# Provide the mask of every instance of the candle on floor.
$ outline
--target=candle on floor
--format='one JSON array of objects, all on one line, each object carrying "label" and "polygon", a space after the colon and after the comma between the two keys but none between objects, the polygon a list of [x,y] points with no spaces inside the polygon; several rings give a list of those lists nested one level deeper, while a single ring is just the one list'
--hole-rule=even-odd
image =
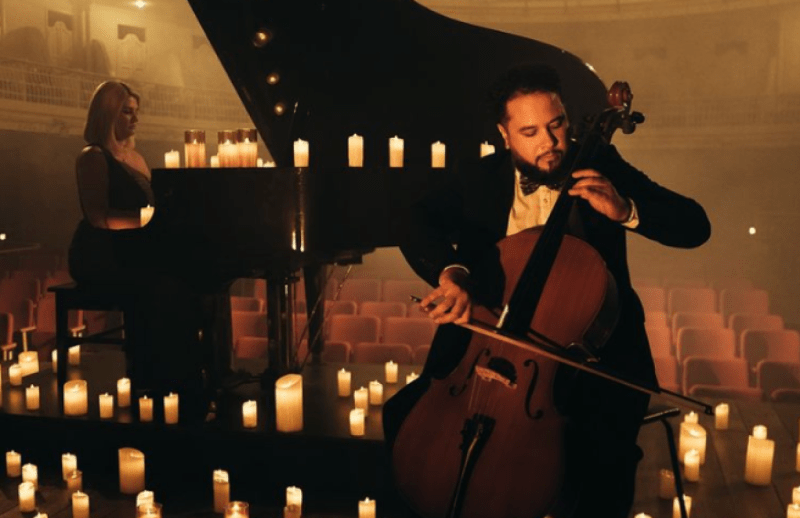
[{"label": "candle on floor", "polygon": [[418,379],[419,375],[412,371],[412,372],[407,375],[406,378],[406,384],[408,384],[412,382],[417,379]]},{"label": "candle on floor", "polygon": [[229,503],[224,512],[224,518],[249,518],[249,505],[245,502],[236,501]]},{"label": "candle on floor", "polygon": [[369,390],[363,387],[361,387],[354,392],[354,403],[355,407],[360,409],[363,411],[365,418],[369,414],[368,410],[369,402]]},{"label": "candle on floor", "polygon": [[18,486],[19,504],[19,510],[22,512],[32,512],[36,509],[35,496],[36,488],[31,482],[23,482]]},{"label": "candle on floor", "polygon": [[795,468],[797,472],[800,472],[800,443],[798,443],[796,449],[796,464]]},{"label": "candle on floor", "polygon": [[404,160],[404,140],[396,136],[389,139],[389,168],[402,168]]},{"label": "candle on floor", "polygon": [[380,382],[376,381],[371,381],[369,384],[369,403],[372,405],[381,405],[383,402],[383,386]]},{"label": "candle on floor", "polygon": [[156,502],[153,502],[137,506],[137,518],[162,518],[162,505]]},{"label": "candle on floor", "polygon": [[137,494],[145,489],[145,457],[142,452],[133,448],[125,447],[118,450],[119,468],[120,492],[124,494]]},{"label": "candle on floor", "polygon": [[680,424],[679,447],[678,458],[682,461],[687,451],[691,449],[696,449],[700,455],[700,465],[704,464],[705,458],[707,434],[705,429],[701,425],[684,421]]},{"label": "candle on floor", "polygon": [[[680,505],[677,495],[673,500],[673,518],[681,518]],[[683,500],[686,508],[687,516],[688,518],[691,513],[691,509],[692,499],[690,496],[684,495]]]},{"label": "candle on floor", "polygon": [[74,470],[69,473],[66,479],[67,487],[68,491],[72,492],[77,491],[82,491],[82,472],[79,470]]},{"label": "candle on floor", "polygon": [[130,379],[126,378],[122,378],[117,381],[117,394],[118,406],[121,408],[125,408],[130,406],[131,402],[131,386]]},{"label": "candle on floor", "polygon": [[179,398],[178,394],[170,393],[166,396],[164,396],[164,414],[165,424],[177,424],[179,419]]},{"label": "candle on floor", "polygon": [[40,390],[38,386],[32,385],[26,388],[26,406],[27,410],[38,410],[40,407]]},{"label": "candle on floor", "polygon": [[302,491],[299,487],[291,486],[286,488],[286,506],[297,506],[302,511]]},{"label": "candle on floor", "polygon": [[190,168],[200,168],[205,167],[206,163],[205,134],[204,130],[187,130],[185,133],[185,167]]},{"label": "candle on floor", "polygon": [[728,404],[724,403],[719,403],[715,408],[715,428],[718,430],[724,430],[728,429],[729,423],[729,408]]},{"label": "candle on floor", "polygon": [[800,504],[796,503],[792,503],[787,506],[787,518],[800,518]]},{"label": "candle on floor", "polygon": [[359,437],[365,435],[365,420],[364,411],[360,408],[356,408],[350,411],[350,431],[351,435]]},{"label": "candle on floor", "polygon": [[634,518],[652,518],[651,516],[644,513],[637,513]]},{"label": "candle on floor", "polygon": [[390,360],[390,361],[386,362],[385,367],[385,376],[387,384],[392,384],[397,383],[398,377],[398,364]]},{"label": "candle on floor", "polygon": [[294,142],[294,163],[295,167],[309,167],[309,142],[299,139]]},{"label": "candle on floor", "polygon": [[692,450],[687,451],[684,457],[684,472],[686,480],[692,482],[698,482],[700,472],[699,453],[697,450],[692,449]]},{"label": "candle on floor", "polygon": [[278,379],[275,386],[276,410],[276,430],[283,432],[291,432],[303,430],[303,407],[302,376],[298,374],[287,374]]},{"label": "candle on floor", "polygon": [[70,473],[71,473],[77,469],[77,456],[73,454],[69,453],[63,453],[62,456],[62,479],[66,480]]},{"label": "candle on floor", "polygon": [[483,142],[480,146],[480,156],[481,158],[495,153],[495,147],[487,142]]},{"label": "candle on floor", "polygon": [[136,505],[137,509],[140,506],[155,503],[154,497],[154,493],[152,491],[144,490],[137,494],[136,501]]},{"label": "candle on floor", "polygon": [[223,470],[214,470],[213,477],[214,512],[223,513],[230,502],[230,488],[228,471]]},{"label": "candle on floor", "polygon": [[343,368],[337,372],[337,379],[338,397],[347,397],[350,395],[351,387],[351,372],[346,370]]},{"label": "candle on floor", "polygon": [[698,414],[693,411],[688,412],[690,413],[684,415],[684,422],[696,424],[698,423]]},{"label": "candle on floor", "polygon": [[243,403],[242,411],[243,427],[248,428],[255,428],[257,425],[257,401],[251,400]]},{"label": "candle on floor", "polygon": [[12,450],[6,453],[6,468],[7,476],[11,478],[19,477],[21,474],[21,454]]},{"label": "candle on floor", "polygon": [[37,512],[37,514],[32,518],[48,518],[48,514],[46,513]]},{"label": "candle on floor", "polygon": [[146,395],[139,398],[139,418],[140,422],[151,422],[153,419],[153,400],[149,398]]},{"label": "candle on floor", "polygon": [[38,467],[33,464],[29,463],[22,466],[22,478],[23,482],[31,482],[37,490],[38,488]]},{"label": "candle on floor", "polygon": [[76,345],[68,348],[68,364],[74,366],[79,366],[81,358],[81,345]]},{"label": "candle on floor", "polygon": [[758,439],[767,439],[767,435],[768,431],[765,425],[756,425],[753,429],[752,436]]},{"label": "candle on floor", "polygon": [[438,141],[433,143],[431,147],[431,164],[432,168],[444,168],[446,162],[445,158],[446,154],[446,145]]},{"label": "candle on floor", "polygon": [[659,487],[658,494],[659,498],[668,500],[675,497],[675,483],[673,470],[667,469],[661,469],[659,472]]},{"label": "candle on floor", "polygon": [[77,491],[72,494],[72,506],[73,518],[90,518],[90,505],[89,496],[81,491]]},{"label": "candle on floor", "polygon": [[18,358],[18,363],[21,368],[21,374],[23,377],[31,374],[38,373],[39,371],[38,353],[35,351],[27,351],[19,353]]},{"label": "candle on floor", "polygon": [[165,153],[165,168],[180,168],[180,155],[179,151],[175,150],[170,151]]},{"label": "candle on floor", "polygon": [[73,380],[65,383],[64,388],[64,411],[65,415],[78,416],[87,414],[88,410],[87,381],[83,380]]},{"label": "candle on floor", "polygon": [[771,484],[771,478],[775,445],[774,441],[753,436],[749,436],[746,457],[745,471],[744,478],[746,483],[759,486],[765,486]]},{"label": "candle on floor", "polygon": [[113,417],[114,409],[114,396],[107,393],[99,395],[99,414],[101,419],[108,419]]},{"label": "candle on floor", "polygon": [[54,349],[51,353],[52,372],[57,374],[58,370],[58,350]]},{"label": "candle on floor", "polygon": [[140,227],[144,227],[152,220],[154,213],[154,206],[149,205],[140,208]]},{"label": "candle on floor", "polygon": [[349,167],[363,167],[363,137],[359,135],[355,134],[348,138],[348,163]]},{"label": "candle on floor", "polygon": [[18,364],[13,364],[8,367],[8,373],[9,381],[10,385],[15,386],[22,386],[22,367]]},{"label": "candle on floor", "polygon": [[359,501],[358,506],[358,518],[376,518],[376,500],[371,500],[367,497],[364,501]]}]

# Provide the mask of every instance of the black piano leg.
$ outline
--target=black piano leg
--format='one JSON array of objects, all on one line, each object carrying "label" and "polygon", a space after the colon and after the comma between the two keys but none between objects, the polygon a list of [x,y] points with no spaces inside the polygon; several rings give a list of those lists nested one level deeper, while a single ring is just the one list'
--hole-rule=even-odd
[{"label": "black piano leg", "polygon": [[[321,355],[323,347],[323,339],[322,332],[324,321],[324,291],[326,283],[327,274],[325,265],[306,266],[303,271],[304,275],[308,317],[308,346],[311,356],[308,362],[314,364],[319,364],[321,361]],[[311,310],[316,306],[316,311]]]}]

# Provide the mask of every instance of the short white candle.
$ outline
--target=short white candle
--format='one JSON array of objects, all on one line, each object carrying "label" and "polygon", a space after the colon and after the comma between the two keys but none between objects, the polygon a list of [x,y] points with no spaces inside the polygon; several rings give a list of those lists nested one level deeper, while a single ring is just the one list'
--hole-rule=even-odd
[{"label": "short white candle", "polygon": [[351,390],[351,378],[352,380],[351,372],[346,370],[343,368],[337,372],[337,385],[338,393],[337,391],[339,397],[349,397]]},{"label": "short white candle", "polygon": [[767,431],[768,433],[766,426],[762,425],[756,425],[755,427],[754,425],[752,436],[758,439],[766,439],[767,437]]},{"label": "short white candle", "polygon": [[765,486],[771,484],[771,478],[774,454],[775,443],[771,440],[758,438],[754,436],[748,436],[748,443],[744,478],[747,483],[758,486]]},{"label": "short white candle", "polygon": [[37,514],[32,518],[48,518],[48,514],[46,513],[37,512]]},{"label": "short white candle", "polygon": [[18,363],[21,368],[21,374],[23,377],[31,374],[39,373],[38,353],[35,351],[27,351],[19,353],[18,358]]},{"label": "short white candle", "polygon": [[77,460],[77,456],[73,454],[69,453],[63,453],[62,456],[62,479],[67,481],[69,474],[78,469]]},{"label": "short white candle", "polygon": [[58,368],[58,350],[54,349],[51,353],[52,372],[57,374]]},{"label": "short white candle", "polygon": [[82,491],[82,472],[79,470],[74,470],[69,473],[66,479],[67,487],[68,491],[73,492],[78,491]]},{"label": "short white candle", "polygon": [[365,435],[365,420],[364,411],[360,408],[356,408],[352,410],[351,409],[349,418],[350,420],[350,431],[351,435],[359,437]]},{"label": "short white candle", "polygon": [[72,506],[73,518],[90,518],[90,505],[89,496],[81,491],[77,491],[72,494]]},{"label": "short white candle", "polygon": [[113,417],[114,409],[114,396],[107,393],[99,395],[99,413],[101,419],[108,419]]},{"label": "short white candle", "polygon": [[644,513],[637,513],[634,518],[652,518],[651,516]]},{"label": "short white candle", "polygon": [[354,404],[356,408],[362,409],[365,417],[369,414],[368,410],[369,402],[369,390],[363,387],[361,387],[354,391]]},{"label": "short white candle", "polygon": [[229,503],[224,512],[224,518],[249,518],[249,504],[245,502],[234,501]]},{"label": "short white candle", "polygon": [[725,403],[719,403],[715,408],[715,428],[718,430],[724,430],[728,429],[729,423],[729,405]]},{"label": "short white candle", "polygon": [[396,136],[389,139],[389,166],[392,168],[402,168],[404,160],[404,140]]},{"label": "short white candle", "polygon": [[36,488],[31,482],[23,482],[18,486],[19,504],[19,510],[22,512],[33,512],[36,507],[35,496]]},{"label": "short white candle", "polygon": [[139,398],[139,418],[140,422],[151,422],[153,419],[153,400],[149,398],[146,395]]},{"label": "short white candle", "polygon": [[286,506],[296,506],[301,509],[302,509],[303,494],[301,489],[297,487],[293,486],[286,487]]},{"label": "short white candle", "polygon": [[687,414],[685,414],[684,418],[684,422],[697,424],[698,422],[698,414],[692,411],[691,411]]},{"label": "short white candle", "polygon": [[480,157],[482,157],[496,153],[495,152],[495,147],[487,142],[483,142],[480,146]]},{"label": "short white candle", "polygon": [[275,386],[276,410],[276,430],[283,432],[291,432],[303,430],[303,405],[302,376],[298,374],[287,374],[277,380]]},{"label": "short white candle", "polygon": [[700,453],[700,465],[704,464],[705,458],[707,435],[706,430],[698,424],[684,421],[680,425],[679,447],[678,458],[682,461],[687,451],[695,449]]},{"label": "short white candle", "polygon": [[214,512],[223,513],[230,502],[230,492],[229,475],[227,471],[223,470],[214,470],[213,477]]},{"label": "short white candle", "polygon": [[22,466],[22,478],[23,482],[31,482],[37,490],[38,488],[38,467],[33,464],[29,463]]},{"label": "short white candle", "polygon": [[390,360],[390,361],[386,362],[385,367],[385,376],[387,384],[392,384],[397,383],[398,377],[398,364]]},{"label": "short white candle", "polygon": [[309,167],[309,142],[299,139],[294,142],[294,163],[295,167]]},{"label": "short white candle", "polygon": [[18,364],[13,364],[8,367],[8,373],[9,381],[10,385],[15,386],[22,386],[22,367]]},{"label": "short white candle", "polygon": [[431,149],[431,164],[432,168],[444,168],[446,162],[445,158],[446,154],[446,145],[438,141],[433,143]]},{"label": "short white candle", "polygon": [[257,401],[251,400],[243,403],[242,409],[242,413],[243,427],[248,428],[255,428],[257,425],[257,417],[258,413],[257,408]]},{"label": "short white candle", "polygon": [[124,494],[137,494],[145,489],[145,457],[142,452],[133,448],[126,447],[118,449],[119,467],[120,492]]},{"label": "short white candle", "polygon": [[131,406],[131,384],[130,379],[126,378],[122,378],[117,381],[117,394],[118,406],[121,408],[125,408]]},{"label": "short white candle", "polygon": [[406,378],[406,384],[408,384],[412,382],[417,379],[418,379],[419,375],[412,371],[412,372],[407,375]]},{"label": "short white candle", "polygon": [[692,449],[692,450],[687,451],[684,457],[684,472],[686,480],[692,482],[698,482],[700,472],[699,453],[697,450]]},{"label": "short white candle", "polygon": [[140,227],[144,227],[152,220],[154,213],[155,207],[149,205],[140,208]]},{"label": "short white candle", "polygon": [[348,138],[348,163],[350,167],[363,167],[363,137],[359,135],[355,134]]},{"label": "short white candle", "polygon": [[659,487],[658,494],[659,498],[668,500],[673,498],[675,495],[675,483],[673,470],[668,469],[661,469],[659,472]]},{"label": "short white candle", "polygon": [[263,159],[260,157],[258,157],[256,161],[256,167],[263,167],[264,165]]},{"label": "short white candle", "polygon": [[[680,510],[680,505],[677,495],[673,500],[673,518],[681,518],[682,516]],[[683,500],[686,508],[687,516],[688,518],[691,513],[691,509],[692,499],[690,496],[684,495]]]},{"label": "short white candle", "polygon": [[81,358],[81,345],[76,345],[68,348],[68,364],[74,366],[79,366]]},{"label": "short white candle", "polygon": [[369,384],[369,403],[372,405],[381,405],[383,402],[383,385],[378,381],[371,381]]},{"label": "short white candle", "polygon": [[376,518],[376,504],[375,500],[371,500],[367,497],[364,501],[359,501],[358,507],[359,511],[359,518]]},{"label": "short white candle", "polygon": [[65,383],[64,388],[64,414],[72,416],[87,415],[88,409],[87,381],[83,380],[73,380]]},{"label": "short white candle", "polygon": [[800,504],[796,503],[792,503],[787,506],[787,518],[800,518]]},{"label": "short white candle", "polygon": [[246,136],[244,141],[237,144],[238,149],[239,161],[240,167],[257,167],[257,142],[251,142]]},{"label": "short white candle", "polygon": [[209,160],[211,169],[212,168],[219,168],[220,166],[220,160],[218,155],[212,155]]},{"label": "short white candle", "polygon": [[155,502],[154,497],[154,493],[148,490],[144,490],[137,494],[136,501],[136,507],[138,508],[139,506],[151,504]]},{"label": "short white candle", "polygon": [[164,396],[164,414],[165,424],[177,424],[179,419],[179,395],[174,393],[170,393],[166,396]]},{"label": "short white candle", "polygon": [[11,478],[19,477],[21,474],[21,454],[12,450],[6,453],[6,468],[7,476]]},{"label": "short white candle", "polygon": [[175,150],[171,150],[165,154],[165,168],[180,168],[180,155],[179,151]]},{"label": "short white candle", "polygon": [[29,410],[38,410],[40,407],[40,390],[38,386],[32,385],[26,388],[26,408]]},{"label": "short white candle", "polygon": [[275,162],[271,160],[267,160],[264,164],[263,167],[266,168],[274,168],[276,167],[276,163]]},{"label": "short white candle", "polygon": [[800,504],[800,486],[793,488],[792,501],[792,502],[796,504]]}]

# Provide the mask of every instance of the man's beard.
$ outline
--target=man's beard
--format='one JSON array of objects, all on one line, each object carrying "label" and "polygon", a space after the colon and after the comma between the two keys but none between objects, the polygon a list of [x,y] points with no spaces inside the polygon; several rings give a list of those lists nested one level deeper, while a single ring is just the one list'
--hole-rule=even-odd
[{"label": "man's beard", "polygon": [[520,173],[531,181],[537,184],[544,185],[550,188],[558,188],[563,184],[568,172],[564,166],[564,152],[559,150],[554,150],[550,152],[558,156],[558,162],[551,172],[540,168],[519,155],[511,148],[511,153],[512,163]]}]

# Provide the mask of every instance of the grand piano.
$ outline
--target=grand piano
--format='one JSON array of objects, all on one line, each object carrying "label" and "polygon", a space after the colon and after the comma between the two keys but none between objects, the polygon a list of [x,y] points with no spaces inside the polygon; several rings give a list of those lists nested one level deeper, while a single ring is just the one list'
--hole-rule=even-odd
[{"label": "grand piano", "polygon": [[[481,141],[501,145],[499,134],[487,116],[486,94],[493,79],[513,65],[524,62],[545,62],[556,68],[562,77],[567,111],[573,124],[605,108],[605,87],[591,68],[577,57],[545,43],[459,22],[438,14],[410,0],[188,0],[201,25],[278,167],[273,169],[157,169],[152,172],[157,211],[151,224],[200,274],[215,278],[262,277],[268,280],[269,370],[276,376],[291,369],[291,300],[296,271],[305,271],[308,301],[320,296],[323,265],[339,262],[354,262],[377,247],[397,246],[404,238],[404,213],[412,200],[433,184],[457,172],[459,162],[477,159]],[[347,167],[347,138],[354,133],[364,136],[364,168]],[[389,169],[388,140],[395,135],[405,139],[404,168]],[[310,143],[310,167],[293,168],[293,142],[300,137]],[[445,169],[431,169],[431,144],[437,140],[447,145]],[[309,319],[312,338],[321,325],[321,313]],[[322,344],[316,341],[310,349],[318,354]]]}]

